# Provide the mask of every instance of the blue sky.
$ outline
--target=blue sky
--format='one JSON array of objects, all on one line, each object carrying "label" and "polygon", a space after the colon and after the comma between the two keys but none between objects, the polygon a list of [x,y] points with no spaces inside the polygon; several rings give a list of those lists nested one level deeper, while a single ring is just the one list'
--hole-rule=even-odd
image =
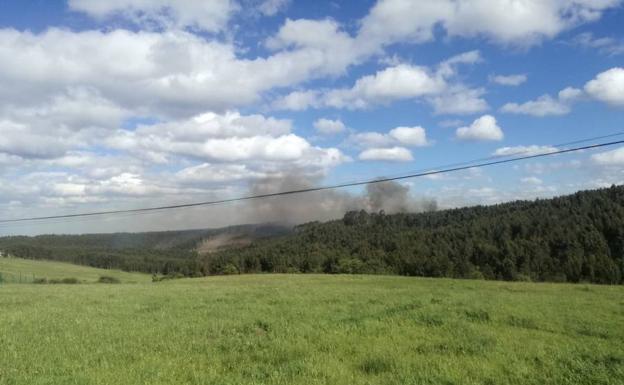
[{"label": "blue sky", "polygon": [[[414,0],[336,1],[255,0],[173,1],[116,0],[112,1],[68,0],[30,1],[4,0],[0,2],[0,215],[4,219],[229,198],[255,192],[391,176],[494,155],[531,154],[554,151],[557,144],[624,131],[624,2],[617,0],[443,0],[435,2]],[[413,200],[435,198],[441,208],[552,196],[624,182],[624,148],[612,148],[404,182]],[[349,200],[339,193],[283,203],[278,216],[269,202],[266,207],[238,205],[152,216],[2,227],[0,233],[124,231],[215,226],[288,217],[295,221],[339,217],[347,201],[368,208],[363,191],[354,189]]]}]

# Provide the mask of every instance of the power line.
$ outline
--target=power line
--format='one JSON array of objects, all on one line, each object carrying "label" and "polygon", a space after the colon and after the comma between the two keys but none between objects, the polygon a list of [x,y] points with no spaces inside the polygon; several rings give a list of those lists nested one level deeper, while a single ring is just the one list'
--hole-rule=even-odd
[{"label": "power line", "polygon": [[[535,154],[532,149],[527,149],[525,150],[511,153],[507,155],[495,155],[466,161],[446,164],[438,166],[434,168],[423,168],[394,174],[384,175],[383,178],[391,178],[395,176],[401,176],[407,174],[414,174],[423,172],[469,165],[479,162],[484,162],[494,160],[498,160],[525,155],[531,155]],[[622,136],[624,135],[624,131],[615,133],[588,138],[580,139],[564,143],[552,145],[544,145],[541,147],[546,147],[558,150],[562,147],[583,143],[591,142],[599,140]],[[347,181],[342,183],[348,183]]]},{"label": "power line", "polygon": [[227,203],[306,193],[352,187],[370,184],[401,180],[461,171],[474,168],[479,168],[521,161],[531,159],[540,158],[557,155],[623,144],[624,140],[615,141],[559,150],[551,152],[486,162],[437,170],[423,172],[398,176],[324,186],[270,193],[218,200],[163,206],[134,209],[116,210],[60,215],[0,220],[0,224],[57,219],[87,217],[120,214],[141,213],[204,206],[219,205]]}]

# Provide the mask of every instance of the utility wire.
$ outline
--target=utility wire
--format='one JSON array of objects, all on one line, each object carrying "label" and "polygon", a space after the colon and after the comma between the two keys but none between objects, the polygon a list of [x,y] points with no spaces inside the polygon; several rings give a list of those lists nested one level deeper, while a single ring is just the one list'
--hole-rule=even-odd
[{"label": "utility wire", "polygon": [[216,205],[235,202],[298,194],[358,186],[370,184],[401,180],[454,172],[475,168],[479,168],[521,161],[531,159],[542,158],[557,155],[617,145],[624,144],[624,140],[615,141],[595,144],[585,146],[559,150],[551,152],[486,162],[468,165],[410,174],[400,176],[383,178],[324,186],[270,193],[218,200],[162,206],[134,209],[116,210],[60,215],[0,220],[0,224],[69,218],[88,217],[127,213],[142,213],[193,207]]},{"label": "utility wire", "polygon": [[[499,160],[526,155],[533,155],[536,153],[531,149],[526,149],[526,150],[515,152],[505,155],[496,155],[460,162],[441,165],[434,168],[423,168],[415,170],[405,171],[394,174],[383,175],[383,178],[391,178],[396,176],[400,176],[408,174],[415,174],[423,172],[469,165],[479,162],[484,162],[494,160]],[[548,147],[558,151],[563,147],[605,139],[616,137],[624,135],[624,131],[616,133],[588,138],[575,140],[570,142],[552,145],[544,145],[541,147]],[[344,183],[351,183],[349,182],[341,182]]]}]

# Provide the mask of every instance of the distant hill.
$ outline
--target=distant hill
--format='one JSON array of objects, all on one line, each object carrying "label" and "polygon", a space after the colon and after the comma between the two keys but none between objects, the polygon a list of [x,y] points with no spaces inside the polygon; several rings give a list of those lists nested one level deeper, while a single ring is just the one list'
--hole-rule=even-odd
[{"label": "distant hill", "polygon": [[281,272],[369,273],[435,277],[480,278],[506,280],[559,281],[606,283],[622,283],[624,270],[624,186],[581,192],[548,200],[522,201],[490,206],[471,207],[427,213],[386,215],[382,213],[349,212],[340,220],[323,223],[310,223],[296,227],[294,233],[285,237],[261,240],[239,250],[226,250],[201,257],[201,271],[210,274],[232,273]]},{"label": "distant hill", "polygon": [[107,270],[61,262],[22,259],[4,257],[0,259],[0,283],[31,283],[37,280],[60,280],[68,278],[72,278],[82,282],[95,283],[101,276],[112,277],[123,283],[132,283],[147,282],[151,281],[150,275],[139,273],[132,273],[115,270]]},{"label": "distant hill", "polygon": [[514,202],[490,206],[480,206],[424,213],[402,213],[390,215],[383,213],[347,212],[341,220],[303,224],[293,229],[277,225],[247,225],[216,229],[161,232],[81,235],[52,235],[32,237],[0,237],[0,251],[23,258],[56,260],[102,268],[165,274],[182,274],[186,276],[270,272],[393,274],[413,276],[598,283],[612,284],[623,283],[624,269],[624,186],[614,186],[606,189],[579,192],[572,195],[549,199]]},{"label": "distant hill", "polygon": [[[293,230],[289,227],[271,224],[233,226],[224,228],[157,232],[98,234],[72,235],[43,235],[31,237],[23,236],[0,237],[0,253],[28,259],[61,261],[101,268],[169,274],[174,272],[189,275],[199,275],[198,256],[203,252],[221,250],[230,246],[237,247],[263,238],[287,234]],[[220,238],[219,246],[209,250],[201,246]]]}]

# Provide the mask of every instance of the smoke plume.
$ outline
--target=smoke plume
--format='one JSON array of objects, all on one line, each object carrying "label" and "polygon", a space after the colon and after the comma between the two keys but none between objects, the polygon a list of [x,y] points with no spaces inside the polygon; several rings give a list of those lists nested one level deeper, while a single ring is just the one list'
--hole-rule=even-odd
[{"label": "smoke plume", "polygon": [[[264,222],[273,222],[289,224],[296,224],[313,221],[323,221],[341,218],[347,211],[358,210],[365,210],[369,212],[376,212],[383,211],[389,214],[403,212],[412,212],[433,211],[438,207],[434,199],[418,199],[411,196],[409,187],[395,182],[390,181],[367,184],[362,194],[352,193],[339,190],[326,190],[267,198],[251,201],[250,221],[257,223]],[[290,174],[282,178],[269,178],[256,181],[250,187],[250,195],[269,194],[284,191],[305,189],[320,185],[319,180],[301,175]]]}]

